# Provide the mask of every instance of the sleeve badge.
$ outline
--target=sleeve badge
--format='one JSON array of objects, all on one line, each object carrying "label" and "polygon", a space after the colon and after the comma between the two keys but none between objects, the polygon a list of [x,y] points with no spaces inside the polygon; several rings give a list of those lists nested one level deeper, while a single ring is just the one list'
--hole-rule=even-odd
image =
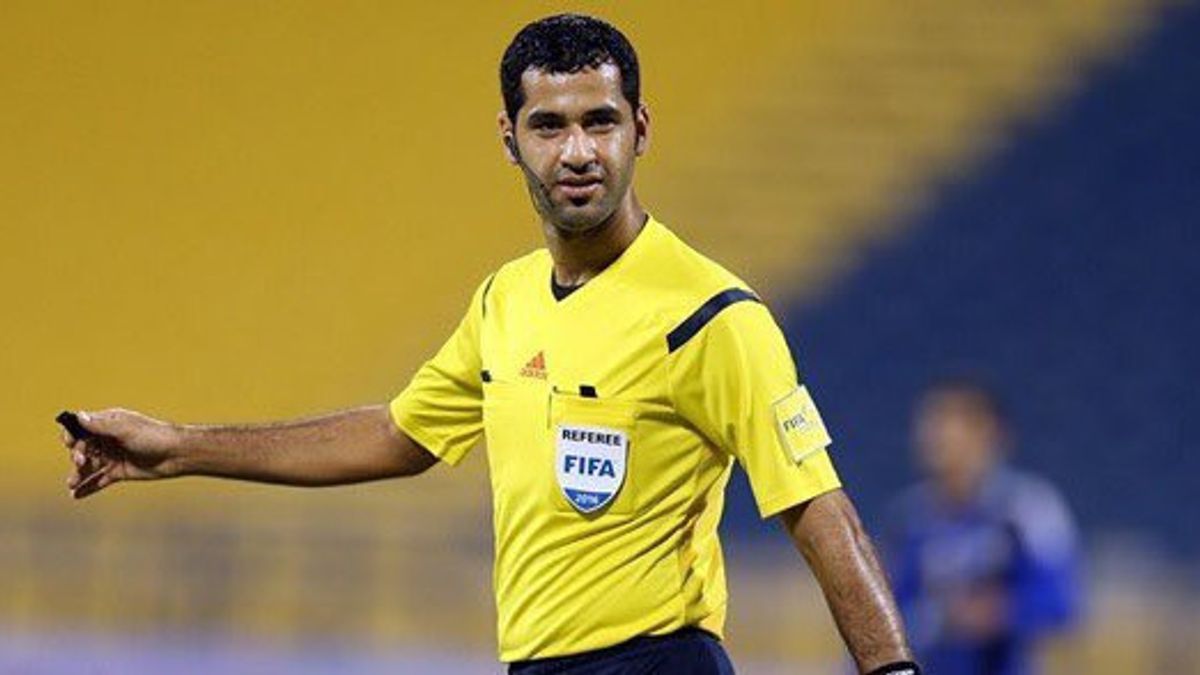
[{"label": "sleeve badge", "polygon": [[828,447],[832,441],[819,414],[810,394],[805,386],[801,385],[772,405],[777,431],[784,450],[792,461],[799,464],[810,455]]}]

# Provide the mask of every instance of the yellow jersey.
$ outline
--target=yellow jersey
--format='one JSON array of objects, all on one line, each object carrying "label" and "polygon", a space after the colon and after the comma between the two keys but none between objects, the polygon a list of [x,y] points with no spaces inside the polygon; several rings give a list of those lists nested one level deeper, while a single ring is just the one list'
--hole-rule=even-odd
[{"label": "yellow jersey", "polygon": [[663,634],[692,625],[722,636],[727,601],[722,554],[717,534],[726,484],[735,458],[747,471],[760,513],[766,517],[841,485],[826,450],[830,440],[807,390],[798,383],[796,368],[782,334],[762,301],[739,279],[689,247],[651,217],[630,246],[607,268],[560,301],[552,292],[553,261],[545,248],[505,264],[481,284],[456,332],[389,405],[395,425],[439,458],[453,466],[484,436],[492,486],[495,547],[494,576],[500,659],[504,662],[569,655],[613,645],[637,636]]}]

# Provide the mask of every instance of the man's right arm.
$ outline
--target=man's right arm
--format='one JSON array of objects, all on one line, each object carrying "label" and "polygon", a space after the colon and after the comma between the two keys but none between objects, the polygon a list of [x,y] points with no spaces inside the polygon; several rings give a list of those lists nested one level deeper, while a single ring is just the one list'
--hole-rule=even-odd
[{"label": "man's right arm", "polygon": [[67,483],[74,497],[83,498],[121,480],[144,480],[199,475],[299,486],[332,486],[422,473],[439,460],[395,426],[385,405],[373,405],[287,422],[253,425],[179,425],[157,420],[133,411],[114,409],[80,414],[80,422],[93,436],[81,441],[64,432],[62,441],[71,451],[74,470]]},{"label": "man's right arm", "polygon": [[271,424],[210,426],[171,424],[129,410],[113,409],[79,414],[79,422],[94,435],[84,442],[64,432],[63,441],[70,449],[75,468],[67,483],[74,497],[83,498],[121,480],[140,480],[199,475],[299,486],[330,486],[422,473],[440,460],[455,465],[482,436],[482,361],[479,349],[485,299],[495,275],[479,284],[462,321],[434,357],[419,368],[409,386],[388,404],[355,408],[321,416]]}]

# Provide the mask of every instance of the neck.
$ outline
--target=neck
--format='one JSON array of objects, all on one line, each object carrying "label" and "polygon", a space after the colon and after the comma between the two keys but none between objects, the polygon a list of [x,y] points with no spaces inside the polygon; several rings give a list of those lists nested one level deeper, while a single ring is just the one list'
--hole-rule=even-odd
[{"label": "neck", "polygon": [[557,283],[564,286],[576,286],[584,283],[597,275],[613,262],[629,247],[640,232],[648,217],[631,191],[629,195],[607,220],[591,229],[580,233],[564,232],[545,220],[543,226],[548,249],[554,261],[554,276]]}]

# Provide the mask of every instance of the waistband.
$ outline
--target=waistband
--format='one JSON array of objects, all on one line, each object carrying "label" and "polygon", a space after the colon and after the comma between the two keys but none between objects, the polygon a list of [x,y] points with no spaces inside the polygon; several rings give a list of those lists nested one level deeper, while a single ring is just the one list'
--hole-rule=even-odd
[{"label": "waistband", "polygon": [[512,662],[508,668],[509,675],[548,675],[567,672],[573,669],[619,655],[672,643],[680,643],[698,640],[708,640],[719,642],[718,638],[709,631],[693,626],[688,626],[664,635],[652,636],[640,636],[612,646],[572,655]]}]

